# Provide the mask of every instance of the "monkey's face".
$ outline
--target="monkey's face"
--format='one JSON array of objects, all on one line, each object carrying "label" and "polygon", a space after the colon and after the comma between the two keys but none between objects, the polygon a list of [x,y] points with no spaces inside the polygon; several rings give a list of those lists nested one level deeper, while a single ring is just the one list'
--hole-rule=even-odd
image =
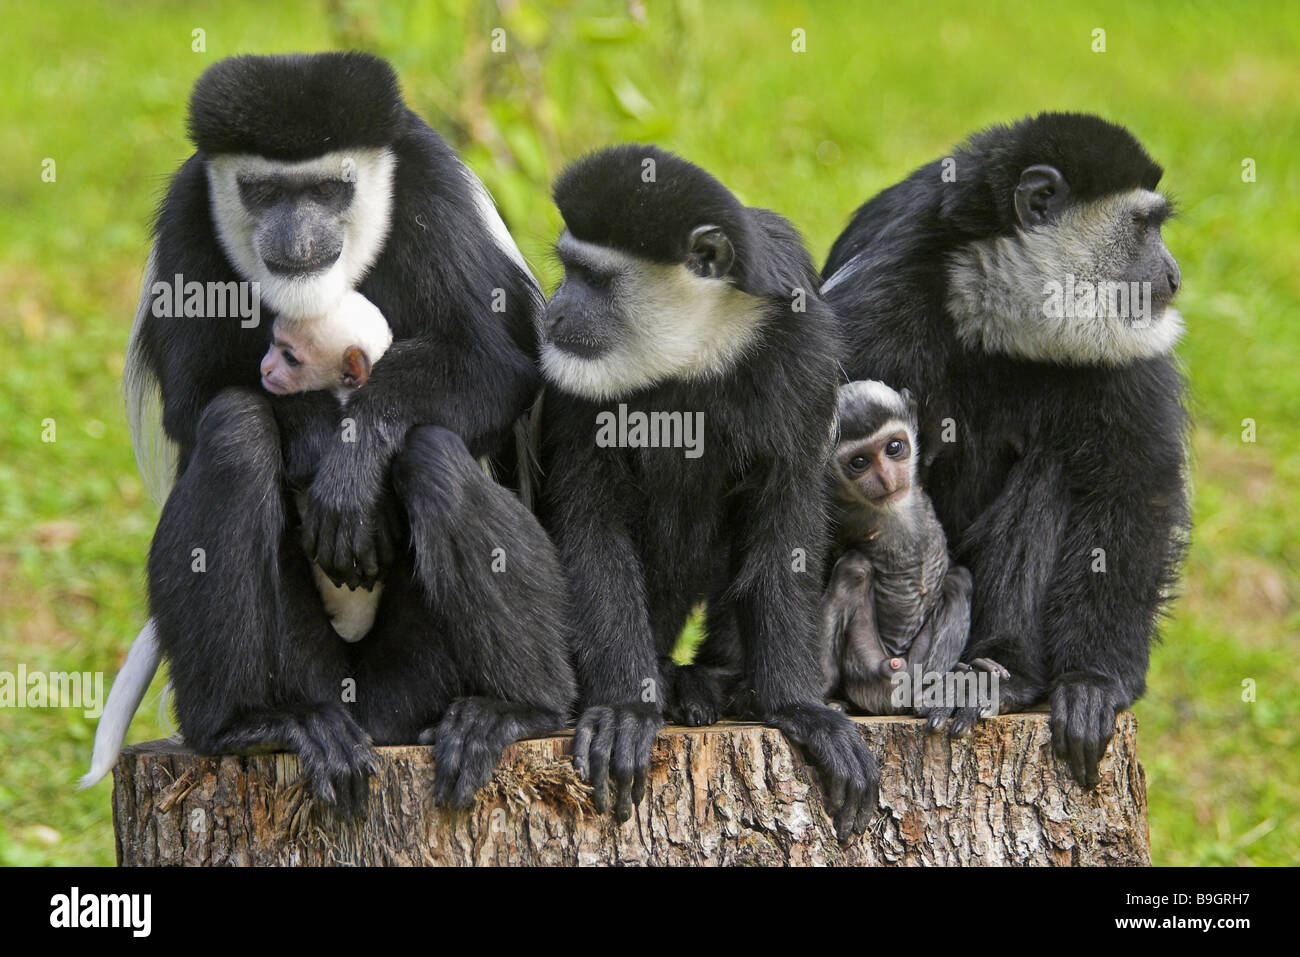
[{"label": "monkey's face", "polygon": [[325,372],[319,360],[305,343],[295,343],[278,335],[269,348],[261,363],[261,384],[267,391],[278,395],[296,393],[322,387],[311,383],[322,378]]},{"label": "monkey's face", "polygon": [[391,152],[381,149],[359,149],[332,153],[302,162],[285,162],[254,155],[224,154],[210,158],[207,169],[212,208],[222,246],[243,279],[259,282],[261,298],[279,313],[293,319],[323,313],[356,285],[381,251],[389,228],[392,176],[395,163]]},{"label": "monkey's face", "polygon": [[913,485],[915,471],[913,462],[914,442],[910,431],[901,423],[892,423],[867,438],[842,442],[836,449],[835,461],[841,480],[849,485],[871,506],[881,507],[897,504],[907,497]]},{"label": "monkey's face", "polygon": [[277,335],[261,363],[262,387],[274,394],[287,394],[325,389],[348,390],[358,388],[368,380],[372,364],[366,352],[359,345],[350,345],[344,348],[335,361],[319,346]]},{"label": "monkey's face", "polygon": [[1014,234],[973,243],[956,252],[951,268],[949,306],[957,322],[956,332],[966,345],[1041,361],[1116,365],[1169,352],[1182,332],[1182,318],[1170,305],[1182,282],[1179,267],[1163,241],[1161,226],[1173,213],[1168,199],[1156,191],[1136,187],[1085,201],[1075,198],[1065,177],[1052,166],[1040,165],[1025,169],[1012,197],[1017,228]]},{"label": "monkey's face", "polygon": [[555,247],[565,267],[565,277],[541,316],[539,332],[543,376],[561,389],[594,400],[614,398],[673,378],[688,379],[723,372],[744,349],[761,319],[762,303],[726,281],[734,256],[730,242],[719,228],[704,226],[692,232],[687,261],[679,265],[653,262],[615,248],[582,241],[565,232]]}]

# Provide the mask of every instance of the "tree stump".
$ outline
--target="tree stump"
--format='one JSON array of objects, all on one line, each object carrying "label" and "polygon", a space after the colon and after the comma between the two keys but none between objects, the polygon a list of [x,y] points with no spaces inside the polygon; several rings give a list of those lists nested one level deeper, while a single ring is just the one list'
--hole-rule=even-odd
[{"label": "tree stump", "polygon": [[125,865],[836,865],[918,864],[1149,865],[1145,776],[1136,756],[1135,718],[1121,714],[1095,792],[1081,791],[1051,753],[1047,716],[1039,712],[987,718],[965,739],[927,732],[919,718],[855,718],[881,764],[881,811],[866,835],[846,845],[837,842],[812,772],[779,731],[761,725],[729,723],[698,729],[667,727],[657,738],[645,801],[622,827],[594,811],[587,789],[571,767],[569,735],[523,741],[508,749],[495,776],[468,810],[453,813],[431,804],[432,747],[382,747],[367,813],[359,820],[339,820],[299,783],[296,755],[203,757],[166,740],[127,748],[114,769],[113,809],[118,863]]}]

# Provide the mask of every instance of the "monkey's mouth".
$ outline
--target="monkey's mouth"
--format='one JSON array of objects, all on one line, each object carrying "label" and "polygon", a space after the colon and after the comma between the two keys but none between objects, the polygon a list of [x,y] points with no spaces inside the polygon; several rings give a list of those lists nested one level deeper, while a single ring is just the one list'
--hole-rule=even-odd
[{"label": "monkey's mouth", "polygon": [[284,387],[280,386],[263,376],[261,379],[261,384],[264,389],[273,394],[280,395],[287,394],[287,391]]},{"label": "monkey's mouth", "polygon": [[904,497],[907,491],[906,486],[877,497],[873,497],[869,499],[872,505],[879,506],[892,504]]},{"label": "monkey's mouth", "polygon": [[269,271],[276,275],[287,276],[309,276],[327,269],[333,265],[339,258],[341,251],[320,256],[310,260],[292,262],[265,257],[263,261]]},{"label": "monkey's mouth", "polygon": [[551,345],[563,352],[582,359],[594,359],[603,355],[606,350],[605,344],[599,340],[578,336],[573,337],[555,337],[551,339]]}]

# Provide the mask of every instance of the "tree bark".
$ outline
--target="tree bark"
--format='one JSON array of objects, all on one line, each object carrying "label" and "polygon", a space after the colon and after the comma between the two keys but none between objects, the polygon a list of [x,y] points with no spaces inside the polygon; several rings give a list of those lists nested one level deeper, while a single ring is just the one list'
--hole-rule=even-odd
[{"label": "tree bark", "polygon": [[297,759],[291,754],[203,757],[166,740],[127,748],[114,769],[113,809],[118,862],[123,865],[849,865],[916,864],[1149,865],[1145,777],[1136,755],[1135,718],[1121,713],[1095,792],[1082,791],[1052,755],[1047,718],[1042,712],[987,718],[965,739],[925,731],[922,720],[906,718],[857,718],[882,768],[881,811],[866,835],[846,845],[837,842],[812,772],[777,730],[754,724],[725,724],[699,729],[668,727],[657,740],[645,801],[622,827],[596,812],[570,763],[568,735],[520,742],[508,749],[493,779],[466,812],[448,811],[431,805],[432,747],[383,747],[366,815],[357,821],[338,820],[299,783]]}]

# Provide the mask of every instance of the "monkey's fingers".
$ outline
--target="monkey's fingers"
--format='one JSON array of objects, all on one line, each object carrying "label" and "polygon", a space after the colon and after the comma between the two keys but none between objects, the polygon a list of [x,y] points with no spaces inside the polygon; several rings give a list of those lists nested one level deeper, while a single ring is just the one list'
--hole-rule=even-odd
[{"label": "monkey's fingers", "polygon": [[1003,666],[991,658],[976,658],[971,661],[970,665],[973,669],[990,673],[996,673],[1003,680],[1010,679],[1011,673]]},{"label": "monkey's fingers", "polygon": [[943,704],[931,706],[918,707],[913,711],[917,716],[928,719],[926,726],[928,732],[934,732],[943,728],[948,724],[953,712],[953,707]]},{"label": "monkey's fingers", "polygon": [[378,566],[376,574],[376,580],[393,565],[395,559],[396,543],[399,537],[395,510],[390,508],[385,511],[377,528],[376,542],[377,560]]},{"label": "monkey's fingers", "polygon": [[603,813],[608,810],[608,779],[610,752],[613,741],[614,726],[612,709],[605,707],[588,708],[580,717],[575,732],[573,748],[574,763],[579,773],[593,789],[592,799],[597,811]]},{"label": "monkey's fingers", "polygon": [[460,725],[459,714],[454,704],[439,723],[434,736],[435,777],[433,795],[435,803],[446,806],[454,805],[454,797],[463,752],[465,747],[464,730]]},{"label": "monkey's fingers", "polygon": [[949,727],[950,736],[959,737],[967,735],[979,719],[979,709],[976,705],[954,709]]},{"label": "monkey's fingers", "polygon": [[325,764],[324,771],[336,796],[336,806],[341,814],[354,817],[364,812],[369,796],[368,780],[374,766],[374,754],[369,737],[343,708],[328,708],[309,713],[303,719],[304,733],[319,751]]},{"label": "monkey's fingers", "polygon": [[874,756],[868,748],[864,746],[863,774],[866,784],[859,807],[857,818],[854,825],[854,834],[859,835],[865,833],[877,811],[879,798],[879,768]]},{"label": "monkey's fingers", "polygon": [[308,556],[321,567],[337,586],[345,585],[345,577],[341,572],[335,551],[338,537],[337,516],[332,510],[326,509],[314,515],[315,534],[313,540],[314,550]]},{"label": "monkey's fingers", "polygon": [[358,573],[358,583],[369,587],[377,580],[379,573],[378,544],[379,527],[377,522],[372,518],[363,515],[358,517],[358,526],[353,535],[355,563]]},{"label": "monkey's fingers", "polygon": [[1054,753],[1064,761],[1078,784],[1087,789],[1095,788],[1099,780],[1098,765],[1113,732],[1115,711],[1108,690],[1094,681],[1072,681],[1060,683],[1051,696],[1051,721]]}]

